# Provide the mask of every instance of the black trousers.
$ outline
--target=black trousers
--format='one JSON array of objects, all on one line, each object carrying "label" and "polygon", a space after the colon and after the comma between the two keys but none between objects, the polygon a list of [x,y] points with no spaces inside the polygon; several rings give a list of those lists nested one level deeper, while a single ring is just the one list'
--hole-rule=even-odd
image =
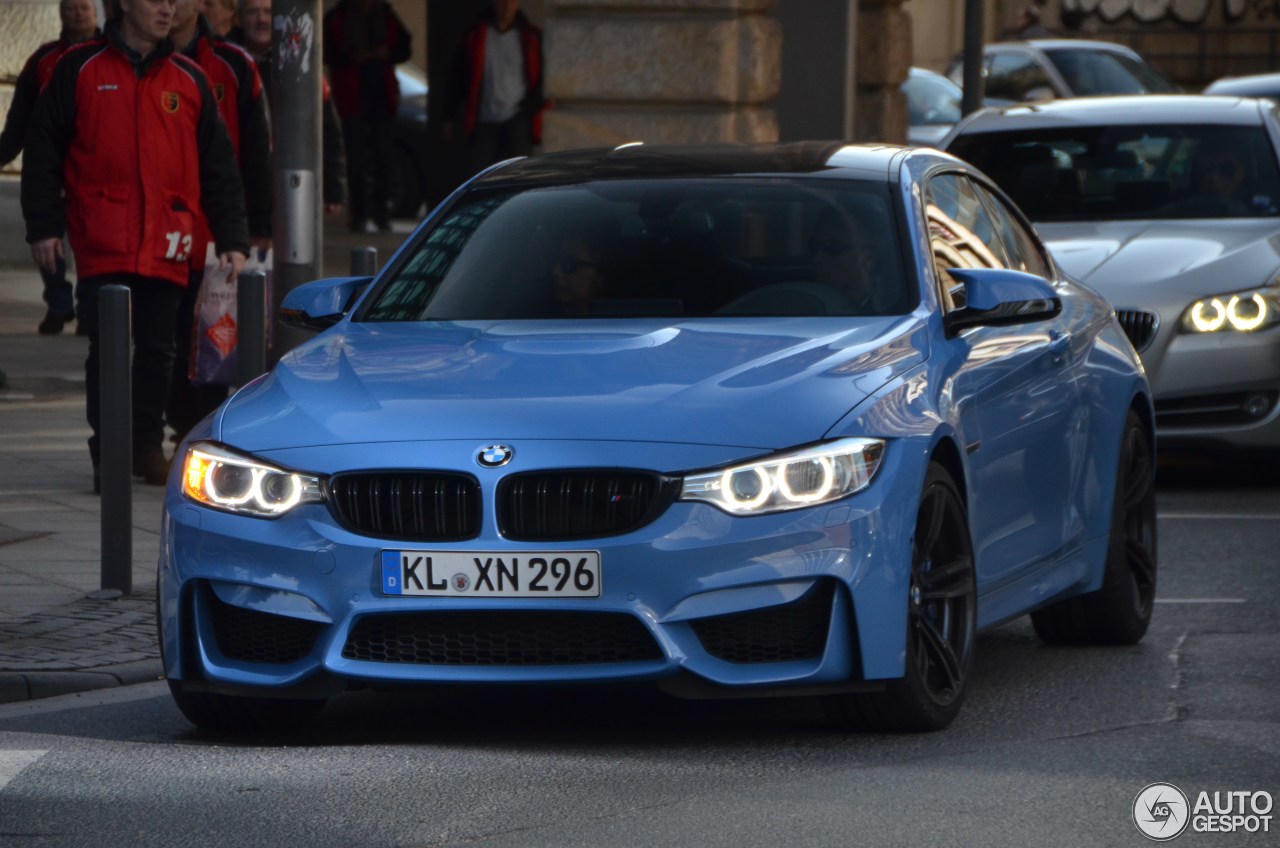
[{"label": "black trousers", "polygon": [[169,395],[165,411],[166,419],[177,435],[180,441],[192,427],[213,411],[228,397],[228,387],[220,385],[197,385],[192,383],[188,376],[192,357],[193,332],[196,324],[195,307],[203,277],[203,270],[192,272],[188,286],[181,293],[181,299],[176,318],[175,340],[176,348]]},{"label": "black trousers", "polygon": [[[359,116],[342,118],[343,137],[345,146],[350,215],[352,224],[362,224],[371,218],[378,223],[385,223],[389,217],[388,206],[390,191],[390,171],[394,154],[393,145],[393,117],[370,112]],[[371,193],[368,173],[371,165],[372,169]]]},{"label": "black trousers", "polygon": [[518,114],[512,118],[502,123],[477,123],[469,141],[469,153],[473,173],[499,161],[519,156],[528,156],[532,150],[532,129],[529,116]]},{"label": "black trousers", "polygon": [[133,350],[131,371],[132,389],[132,439],[135,458],[163,447],[164,415],[174,361],[176,320],[183,287],[169,281],[126,274],[113,274],[87,278],[82,281],[85,312],[88,322],[89,349],[85,363],[87,420],[93,432],[89,440],[89,450],[94,464],[98,465],[100,454],[100,389],[99,361],[100,325],[99,297],[102,287],[115,283],[130,288]]}]

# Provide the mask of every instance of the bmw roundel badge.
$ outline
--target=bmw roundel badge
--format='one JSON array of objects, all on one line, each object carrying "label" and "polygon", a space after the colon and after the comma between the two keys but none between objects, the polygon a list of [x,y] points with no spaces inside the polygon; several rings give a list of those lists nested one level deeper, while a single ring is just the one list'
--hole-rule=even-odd
[{"label": "bmw roundel badge", "polygon": [[511,460],[514,454],[514,450],[506,445],[490,445],[480,449],[477,459],[481,466],[493,468],[503,466]]}]

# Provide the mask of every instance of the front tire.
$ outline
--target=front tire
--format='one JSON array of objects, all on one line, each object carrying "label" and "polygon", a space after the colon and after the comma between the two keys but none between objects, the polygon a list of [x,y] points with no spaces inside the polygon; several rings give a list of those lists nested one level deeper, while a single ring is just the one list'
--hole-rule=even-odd
[{"label": "front tire", "polygon": [[1154,473],[1155,469],[1149,436],[1138,415],[1130,410],[1126,419],[1121,444],[1103,584],[1100,590],[1061,601],[1030,614],[1033,625],[1041,640],[1052,645],[1131,645],[1141,641],[1148,628],[1155,598],[1157,571],[1157,538]]},{"label": "front tire", "polygon": [[828,696],[823,703],[830,719],[841,728],[882,731],[916,732],[940,730],[948,726],[960,710],[973,660],[976,625],[976,587],[973,552],[965,504],[949,473],[941,465],[930,463],[920,501],[913,544],[911,580],[908,595],[906,658],[903,678],[891,681],[883,692]]}]

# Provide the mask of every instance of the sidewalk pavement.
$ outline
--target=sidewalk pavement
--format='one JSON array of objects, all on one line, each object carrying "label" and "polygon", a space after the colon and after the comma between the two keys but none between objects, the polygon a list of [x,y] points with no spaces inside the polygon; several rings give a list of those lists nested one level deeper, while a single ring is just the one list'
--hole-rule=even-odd
[{"label": "sidewalk pavement", "polygon": [[[87,338],[74,336],[74,323],[57,336],[38,336],[35,328],[44,314],[40,278],[33,266],[0,268],[0,704],[154,680],[162,677],[155,628],[155,585],[163,488],[133,481],[132,593],[122,597],[101,597],[101,553],[100,500],[92,491],[92,471],[86,443],[90,431],[85,420],[84,372]],[[391,234],[350,234],[339,220],[325,225],[324,272],[332,277],[347,274],[353,248],[376,246],[380,265],[387,260],[414,223],[396,221]]]}]

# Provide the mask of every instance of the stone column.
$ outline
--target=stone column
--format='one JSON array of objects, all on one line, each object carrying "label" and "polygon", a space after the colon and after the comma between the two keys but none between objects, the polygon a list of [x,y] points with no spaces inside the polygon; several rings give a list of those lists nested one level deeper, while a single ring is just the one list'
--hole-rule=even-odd
[{"label": "stone column", "polygon": [[911,16],[902,9],[902,0],[859,0],[856,57],[856,116],[854,132],[856,141],[879,141],[905,143],[908,118],[906,98],[900,91],[900,84],[906,80],[912,60],[912,41]]},{"label": "stone column", "polygon": [[777,95],[780,81],[781,33],[778,23],[767,15],[777,0],[549,0],[546,27],[546,93],[553,103],[544,123],[544,149],[548,151],[640,141],[665,144],[775,141],[778,136],[777,120],[769,102]]}]

